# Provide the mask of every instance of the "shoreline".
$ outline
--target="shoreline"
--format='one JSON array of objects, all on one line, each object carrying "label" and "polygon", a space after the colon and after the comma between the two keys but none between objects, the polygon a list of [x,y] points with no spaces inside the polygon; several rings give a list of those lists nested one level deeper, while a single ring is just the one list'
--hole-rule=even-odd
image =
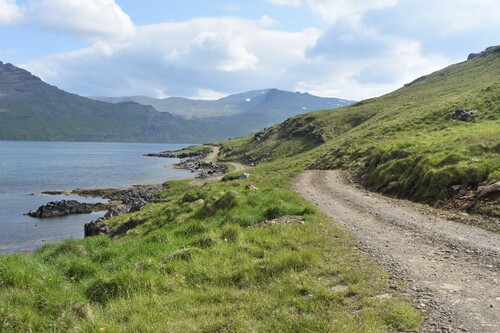
[{"label": "shoreline", "polygon": [[[109,201],[104,204],[88,204],[73,200],[51,201],[34,211],[30,210],[26,215],[36,218],[49,218],[57,216],[79,215],[102,210],[97,208],[106,208],[104,216],[84,223],[84,238],[104,234],[113,237],[126,233],[129,228],[114,229],[103,223],[111,218],[140,210],[143,206],[151,203],[168,202],[168,199],[160,199],[156,196],[170,186],[165,183],[160,184],[137,184],[122,189],[112,188],[79,188],[71,190],[51,191],[42,191],[41,194],[54,195],[75,195],[85,198],[101,198]],[[213,148],[208,146],[202,146],[202,149],[190,150],[189,147],[174,151],[163,151],[159,153],[150,153],[142,156],[166,158],[178,158],[182,160],[172,166],[176,169],[189,170],[197,175],[192,178],[206,179],[219,176],[226,173],[230,169],[225,165],[206,160],[207,156],[212,153]],[[81,210],[72,209],[77,204],[81,205]]]}]

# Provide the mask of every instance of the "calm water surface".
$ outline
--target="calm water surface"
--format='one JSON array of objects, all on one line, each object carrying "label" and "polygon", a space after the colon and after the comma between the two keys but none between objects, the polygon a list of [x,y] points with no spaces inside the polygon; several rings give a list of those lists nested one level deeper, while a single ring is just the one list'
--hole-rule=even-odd
[{"label": "calm water surface", "polygon": [[179,160],[147,157],[141,156],[147,153],[179,149],[189,145],[185,144],[105,143],[70,142],[22,142],[0,141],[0,253],[30,251],[48,242],[58,241],[68,238],[83,238],[83,223],[103,215],[103,212],[44,219],[31,218],[22,214],[30,210],[34,210],[50,201],[75,199],[84,202],[95,202],[100,200],[64,195],[56,196],[40,194],[42,191],[61,190],[71,190],[77,188],[94,188],[105,187],[122,188],[137,184],[161,183],[167,180],[193,177],[190,172],[183,170],[176,170],[171,166]]}]

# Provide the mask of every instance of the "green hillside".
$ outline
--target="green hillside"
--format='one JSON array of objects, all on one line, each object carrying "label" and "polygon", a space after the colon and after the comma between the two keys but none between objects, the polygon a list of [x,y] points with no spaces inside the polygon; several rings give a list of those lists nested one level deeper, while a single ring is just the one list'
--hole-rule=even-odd
[{"label": "green hillside", "polygon": [[[313,169],[343,168],[356,171],[365,183],[378,190],[431,203],[447,198],[450,186],[457,185],[473,188],[500,180],[500,47],[494,47],[476,58],[449,67],[418,79],[389,94],[331,111],[318,111],[292,118],[281,124],[243,139],[234,140],[223,144],[227,159],[239,159],[256,163],[305,152],[299,159],[304,166]],[[477,110],[471,122],[455,120],[456,109]]]}]

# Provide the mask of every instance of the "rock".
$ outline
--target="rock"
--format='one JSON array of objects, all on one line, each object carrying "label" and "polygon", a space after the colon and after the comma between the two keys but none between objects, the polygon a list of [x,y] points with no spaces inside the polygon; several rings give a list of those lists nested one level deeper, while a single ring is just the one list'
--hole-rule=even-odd
[{"label": "rock", "polygon": [[461,121],[466,121],[468,122],[473,120],[475,113],[479,112],[479,111],[474,109],[472,110],[459,109],[455,110],[455,119]]},{"label": "rock", "polygon": [[246,189],[254,191],[259,189],[258,188],[252,184],[248,184],[246,187]]},{"label": "rock", "polygon": [[182,203],[189,203],[194,202],[199,199],[199,197],[192,194],[193,193],[188,192],[186,193],[185,193],[181,200]]},{"label": "rock", "polygon": [[498,52],[498,47],[494,46],[493,46],[486,48],[484,51],[476,53],[470,53],[468,56],[467,60],[471,60],[478,57],[483,55],[491,51],[495,51],[495,49],[497,49],[496,52]]},{"label": "rock", "polygon": [[129,212],[130,212],[130,207],[124,204],[115,204],[108,210],[104,216],[104,219],[110,219],[117,216],[125,214]]},{"label": "rock", "polygon": [[237,197],[235,193],[233,192],[226,192],[216,201],[215,201],[213,205],[215,209],[228,209],[234,207],[237,203]]},{"label": "rock", "polygon": [[131,219],[131,220],[110,231],[109,234],[111,238],[112,238],[126,234],[129,230],[134,228],[140,224],[144,223],[145,221],[146,220],[138,219]]},{"label": "rock", "polygon": [[500,181],[486,187],[478,194],[477,198],[480,199],[495,198],[500,196]]},{"label": "rock", "polygon": [[198,159],[186,159],[175,165],[177,167],[184,169],[190,170],[193,172],[197,172],[199,173],[197,177],[203,179],[207,178],[212,177],[226,173],[228,169],[227,165],[201,161]]},{"label": "rock", "polygon": [[200,158],[200,159],[205,157],[211,152],[211,148],[207,147],[202,149],[194,151],[189,151],[188,152],[186,148],[180,150],[174,151],[165,151],[158,153],[151,153],[143,155],[144,156],[152,157],[171,158],[195,158],[193,157]]},{"label": "rock", "polygon": [[76,189],[72,191],[71,190],[71,194],[74,194],[85,197],[105,197],[110,195],[120,190],[110,188],[100,188],[98,189]]},{"label": "rock", "polygon": [[465,196],[469,194],[469,191],[462,185],[452,185],[454,186],[450,186],[448,190],[448,196],[449,198],[453,198]]},{"label": "rock", "polygon": [[124,234],[129,230],[137,226],[141,221],[137,220],[129,221],[116,228],[112,228],[104,223],[105,221],[114,217],[139,210],[145,205],[151,203],[164,201],[158,197],[159,193],[167,189],[169,185],[151,185],[147,186],[136,186],[128,189],[111,191],[104,197],[113,200],[109,205],[108,210],[103,217],[85,224],[84,227],[84,233],[85,237],[105,234],[114,237]]},{"label": "rock", "polygon": [[97,203],[93,204],[89,203],[81,203],[75,200],[64,200],[60,201],[54,201],[50,202],[45,205],[41,206],[35,211],[30,211],[26,214],[32,217],[43,218],[61,216],[69,215],[74,214],[87,214],[96,211],[105,210],[109,208],[109,204],[103,203]]},{"label": "rock", "polygon": [[93,220],[90,222],[85,224],[84,227],[84,237],[88,237],[101,235],[105,235],[109,234],[111,228],[107,225],[102,225],[101,222],[105,219],[101,218],[99,219]]},{"label": "rock", "polygon": [[248,173],[244,173],[238,178],[242,179],[246,179],[250,178],[251,175]]}]

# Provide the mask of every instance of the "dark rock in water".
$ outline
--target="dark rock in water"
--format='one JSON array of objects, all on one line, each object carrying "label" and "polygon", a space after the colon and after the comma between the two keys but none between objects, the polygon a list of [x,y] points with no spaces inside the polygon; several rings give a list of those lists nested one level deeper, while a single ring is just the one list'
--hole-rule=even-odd
[{"label": "dark rock in water", "polygon": [[145,154],[144,156],[152,157],[171,158],[195,158],[193,157],[199,158],[203,158],[208,155],[211,151],[211,147],[210,149],[209,147],[194,151],[186,151],[186,149],[185,148],[180,150],[174,151],[165,151],[158,153],[153,153]]},{"label": "dark rock in water", "polygon": [[472,110],[458,109],[456,110],[455,111],[455,119],[461,121],[466,121],[468,122],[473,120],[475,114],[480,111],[474,109]]},{"label": "dark rock in water", "polygon": [[74,194],[85,197],[106,197],[113,194],[115,192],[119,191],[119,190],[111,188],[101,188],[99,189],[76,189],[70,192],[72,193],[70,194]]},{"label": "dark rock in water", "polygon": [[158,198],[157,195],[168,188],[168,185],[150,185],[148,186],[138,186],[127,189],[115,191],[104,196],[105,198],[110,199],[114,201],[119,201],[128,206],[133,207],[139,208],[146,204],[151,203],[163,201]]},{"label": "dark rock in water", "polygon": [[32,217],[43,218],[61,216],[76,214],[88,214],[95,211],[105,210],[109,207],[108,204],[98,203],[94,204],[86,203],[81,203],[75,200],[64,200],[60,201],[54,201],[50,202],[45,205],[41,206],[35,211],[30,211],[26,214]]}]

